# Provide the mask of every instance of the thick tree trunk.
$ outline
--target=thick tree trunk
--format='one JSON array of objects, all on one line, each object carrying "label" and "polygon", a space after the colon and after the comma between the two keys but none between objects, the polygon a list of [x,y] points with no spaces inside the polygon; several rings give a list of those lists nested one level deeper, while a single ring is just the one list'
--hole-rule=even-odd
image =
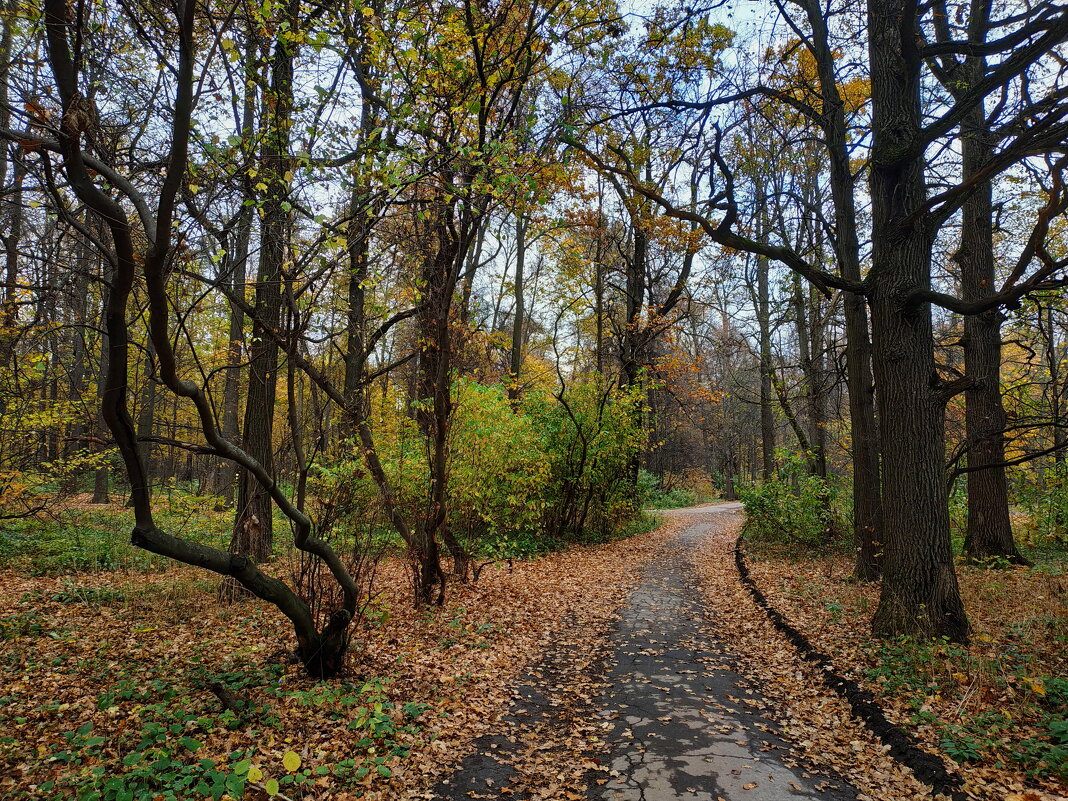
[{"label": "thick tree trunk", "polygon": [[914,5],[907,0],[868,0],[869,46],[872,78],[873,142],[870,188],[872,200],[873,244],[870,303],[872,314],[873,367],[877,386],[883,457],[883,512],[886,529],[882,592],[873,623],[874,633],[885,636],[916,635],[966,640],[969,629],[956,578],[950,537],[947,490],[944,475],[944,398],[936,370],[930,305],[916,302],[913,293],[930,288],[932,233],[921,215],[912,215],[926,200],[923,148],[915,148],[921,126],[919,61],[912,38]]},{"label": "thick tree trunk", "polygon": [[449,317],[452,291],[452,274],[457,253],[446,227],[446,221],[441,219],[435,227],[434,236],[437,252],[423,265],[424,297],[418,317],[422,344],[416,385],[417,399],[416,420],[426,441],[429,455],[429,483],[424,512],[420,516],[413,531],[410,551],[414,559],[413,580],[416,603],[442,605],[445,595],[445,579],[441,565],[439,543],[447,523],[448,435],[452,409],[450,372],[451,368],[451,337]]},{"label": "thick tree trunk", "polygon": [[899,250],[876,245],[876,263],[886,266],[884,280],[879,281],[871,295],[875,377],[880,388],[879,407],[883,436],[883,508],[886,527],[882,594],[873,625],[876,633],[886,635],[916,634],[964,639],[969,629],[958,591],[949,532],[948,502],[943,471],[944,447],[944,407],[942,398],[930,381],[935,372],[929,306],[910,311],[903,308],[903,297],[915,288],[916,271],[925,258],[925,243],[912,241],[910,248]]}]

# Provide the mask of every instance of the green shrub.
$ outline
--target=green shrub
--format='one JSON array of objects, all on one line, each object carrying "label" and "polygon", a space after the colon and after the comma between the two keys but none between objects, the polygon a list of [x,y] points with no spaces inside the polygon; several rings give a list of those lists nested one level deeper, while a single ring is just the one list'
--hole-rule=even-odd
[{"label": "green shrub", "polygon": [[656,475],[642,468],[638,475],[638,495],[644,508],[655,509],[675,509],[694,505],[697,501],[697,492],[681,486],[665,487]]},{"label": "green shrub", "polygon": [[1014,489],[1017,501],[1027,516],[1028,530],[1025,539],[1036,544],[1055,544],[1061,546],[1068,545],[1068,466],[1062,464],[1053,466],[1036,475],[1030,471],[1018,474]]},{"label": "green shrub", "polygon": [[[623,392],[607,381],[593,378],[571,384],[562,394],[542,389],[530,390],[515,409],[501,385],[486,385],[467,379],[456,379],[453,388],[454,413],[449,431],[448,530],[473,555],[494,559],[530,557],[573,541],[598,541],[623,534],[641,506],[630,476],[643,437],[637,418],[636,394]],[[385,405],[372,415],[377,452],[394,489],[398,505],[407,519],[414,519],[425,506],[428,473],[425,442],[413,419],[396,413],[392,400],[377,400]],[[389,530],[378,512],[377,488],[357,455],[336,464],[318,468],[312,487],[314,496],[349,497],[351,528],[377,514],[384,532]]]},{"label": "green shrub", "polygon": [[[47,515],[0,521],[0,565],[21,569],[36,575],[62,574],[133,569],[139,570],[162,569],[169,563],[166,558],[152,554],[130,543],[131,512],[117,504],[107,505],[74,505],[54,509]],[[225,548],[231,535],[232,512],[214,510],[214,498],[198,495],[178,486],[169,486],[156,495],[157,518],[163,530],[188,540]]]},{"label": "green shrub", "polygon": [[106,605],[123,602],[126,598],[126,594],[122,589],[106,587],[90,587],[80,586],[69,580],[64,580],[61,589],[49,595],[51,600],[64,604]]},{"label": "green shrub", "polygon": [[746,513],[745,535],[754,541],[816,548],[826,546],[839,535],[843,527],[836,511],[837,489],[832,482],[807,473],[804,460],[794,455],[788,455],[784,466],[776,477],[760,483],[741,486],[738,491]]},{"label": "green shrub", "polygon": [[603,541],[623,535],[640,510],[640,502],[633,479],[635,462],[645,437],[640,421],[641,388],[624,390],[599,375],[574,381],[562,392],[530,392],[524,400],[523,408],[538,433],[541,449],[550,461],[543,524],[548,536],[559,541]]},{"label": "green shrub", "polygon": [[450,435],[452,461],[449,478],[450,504],[448,510],[450,529],[473,551],[500,558],[525,557],[544,551],[549,544],[540,535],[549,478],[550,460],[542,448],[531,417],[512,409],[503,387],[482,385],[472,381],[458,381],[455,387],[455,412]]}]

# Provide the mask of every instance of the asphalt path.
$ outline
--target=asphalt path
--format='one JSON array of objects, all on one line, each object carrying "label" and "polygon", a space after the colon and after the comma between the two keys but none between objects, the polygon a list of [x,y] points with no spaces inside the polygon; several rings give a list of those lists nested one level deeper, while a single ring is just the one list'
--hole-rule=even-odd
[{"label": "asphalt path", "polygon": [[[622,611],[602,667],[604,688],[587,714],[603,733],[603,752],[591,755],[603,768],[589,775],[584,795],[591,801],[778,801],[819,798],[828,801],[855,801],[857,793],[842,780],[809,771],[792,756],[790,744],[779,736],[762,695],[738,670],[736,654],[718,636],[702,598],[693,556],[701,540],[723,531],[740,509],[740,503],[726,503],[663,512],[685,522],[678,535],[648,564]],[[499,733],[481,738],[455,773],[436,787],[432,797],[454,801],[473,798],[504,797],[515,799],[530,797],[530,788],[509,787],[516,776],[523,773],[518,739],[510,729],[545,719],[557,713],[549,697],[555,660],[566,659],[566,653],[549,653],[518,689],[515,703]]]}]

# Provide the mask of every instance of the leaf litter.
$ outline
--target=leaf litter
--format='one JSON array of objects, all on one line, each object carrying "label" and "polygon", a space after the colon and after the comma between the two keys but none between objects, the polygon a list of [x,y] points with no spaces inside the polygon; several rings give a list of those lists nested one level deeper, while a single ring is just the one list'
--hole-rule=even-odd
[{"label": "leaf litter", "polygon": [[[959,721],[969,704],[974,715],[995,710],[1010,697],[985,695],[985,709],[977,709],[983,698],[958,677],[953,681],[900,693],[889,692],[885,673],[897,667],[883,658],[895,648],[870,636],[870,617],[878,600],[878,588],[852,582],[848,557],[798,560],[764,553],[748,559],[751,575],[771,604],[820,651],[831,656],[836,670],[873,693],[891,721],[908,731],[926,749],[941,756],[960,778],[969,797],[1002,801],[1051,801],[1065,798],[1066,785],[1050,778],[1024,777],[1020,766],[1006,758],[1014,746],[1037,732],[1024,716],[1008,738],[1002,729],[1002,758],[980,763],[953,760],[936,726],[922,723],[939,717]],[[870,799],[908,799],[931,797],[930,790],[887,754],[887,748],[850,714],[847,702],[825,689],[817,669],[803,660],[754,603],[740,582],[733,561],[733,547],[741,521],[736,518],[734,524],[703,543],[699,564],[707,600],[723,636],[730,638],[747,669],[762,680],[762,692],[777,705],[774,711],[786,733],[805,753],[835,767]],[[970,650],[934,644],[927,658],[939,674],[960,673],[962,660],[974,666],[977,657],[990,657],[995,643],[1013,640],[1007,632],[1043,613],[1032,606],[1051,595],[1049,576],[1028,576],[1026,570],[1006,572],[961,567],[961,587],[976,633]],[[1035,674],[1066,676],[1064,647],[1051,637],[1037,637],[1027,660]],[[992,583],[999,584],[999,603],[991,603]]]}]

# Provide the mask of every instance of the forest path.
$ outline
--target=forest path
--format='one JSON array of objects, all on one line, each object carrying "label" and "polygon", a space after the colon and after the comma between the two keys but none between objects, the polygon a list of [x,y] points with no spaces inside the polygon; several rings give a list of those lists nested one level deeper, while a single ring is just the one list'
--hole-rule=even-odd
[{"label": "forest path", "polygon": [[[583,671],[596,673],[597,690],[579,695],[583,704],[563,698],[576,679],[568,674],[570,643],[560,644],[528,678],[505,722],[511,731],[480,739],[456,772],[428,797],[443,799],[500,798],[586,799],[593,801],[668,801],[673,798],[700,801],[773,801],[814,798],[849,801],[857,794],[843,783],[812,775],[790,758],[790,746],[777,735],[773,722],[759,713],[765,704],[759,693],[735,670],[728,646],[714,638],[715,621],[709,619],[693,562],[696,547],[705,537],[730,535],[730,525],[741,504],[729,503],[664,512],[679,524],[680,531],[644,569],[599,660],[588,662]],[[571,755],[589,769],[577,772],[566,763]],[[551,746],[552,740],[564,740],[573,750]]]}]

